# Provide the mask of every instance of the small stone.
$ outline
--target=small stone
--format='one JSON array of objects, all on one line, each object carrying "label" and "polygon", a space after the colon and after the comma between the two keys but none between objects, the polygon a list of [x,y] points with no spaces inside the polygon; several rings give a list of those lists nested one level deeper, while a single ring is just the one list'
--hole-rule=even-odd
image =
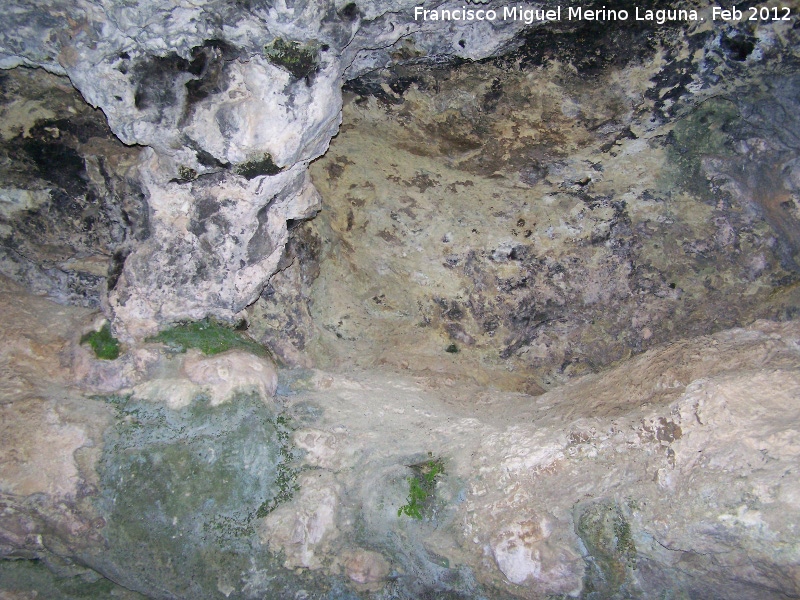
[{"label": "small stone", "polygon": [[389,565],[382,555],[376,552],[359,549],[346,555],[344,563],[345,572],[350,579],[359,584],[367,584],[380,582],[386,579],[389,573]]}]

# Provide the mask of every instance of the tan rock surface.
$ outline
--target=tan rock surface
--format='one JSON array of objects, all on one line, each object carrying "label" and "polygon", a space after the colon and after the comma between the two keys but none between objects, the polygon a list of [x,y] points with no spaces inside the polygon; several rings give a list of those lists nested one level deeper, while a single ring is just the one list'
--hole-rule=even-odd
[{"label": "tan rock surface", "polygon": [[[483,582],[523,598],[543,598],[550,594],[579,594],[588,584],[605,586],[605,597],[652,597],[668,587],[695,597],[780,597],[800,591],[796,569],[800,488],[791,474],[800,457],[800,327],[794,323],[759,322],[751,328],[727,331],[654,349],[603,374],[587,376],[537,398],[429,378],[413,378],[354,371],[345,376],[320,373],[312,378],[316,389],[287,398],[294,407],[318,406],[324,415],[312,427],[297,432],[298,444],[308,451],[306,461],[325,476],[304,480],[304,495],[330,488],[330,476],[345,490],[337,509],[338,547],[348,547],[348,524],[362,522],[373,544],[386,535],[397,535],[399,548],[422,547],[451,564],[469,564]],[[436,510],[422,523],[396,513],[408,492],[408,467],[429,452],[445,461],[446,474],[438,485]],[[280,509],[286,524],[295,510],[300,521],[306,510],[289,503]]]},{"label": "tan rock surface", "polygon": [[[800,457],[800,324],[759,321],[750,328],[729,330],[652,349],[609,370],[579,378],[548,393],[532,396],[440,377],[412,377],[377,371],[301,371],[286,379],[292,392],[277,399],[295,425],[291,440],[300,453],[298,490],[257,523],[263,551],[281,556],[285,568],[308,570],[323,577],[341,575],[365,590],[377,590],[403,577],[417,585],[466,571],[485,589],[511,597],[536,599],[555,594],[579,595],[592,586],[606,597],[652,597],[668,589],[691,597],[780,598],[800,593],[797,549],[800,490],[793,473]],[[34,557],[53,552],[65,557],[102,543],[104,526],[89,502],[99,483],[96,463],[111,413],[107,404],[85,398],[70,368],[76,337],[96,318],[86,310],[60,308],[8,285],[0,296],[13,338],[4,346],[0,443],[0,543],[4,556]],[[432,456],[445,466],[421,522],[397,512],[409,499],[409,477]],[[138,386],[161,385],[181,376],[185,356],[158,360],[141,372]],[[209,366],[219,364],[190,354],[186,362]],[[235,577],[220,584],[224,590],[236,589]],[[163,389],[153,398],[163,403]]]}]

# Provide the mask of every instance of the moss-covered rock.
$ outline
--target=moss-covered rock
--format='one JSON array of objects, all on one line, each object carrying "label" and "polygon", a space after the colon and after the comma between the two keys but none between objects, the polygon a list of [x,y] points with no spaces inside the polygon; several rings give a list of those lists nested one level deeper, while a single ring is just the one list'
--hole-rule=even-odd
[{"label": "moss-covered rock", "polygon": [[405,515],[420,520],[432,513],[436,482],[445,471],[443,461],[438,458],[432,458],[422,463],[411,465],[414,475],[408,478],[409,488],[409,493],[405,504],[398,509],[398,516]]},{"label": "moss-covered rock", "polygon": [[622,590],[629,578],[629,571],[636,567],[636,547],[633,540],[630,525],[618,504],[613,501],[599,501],[586,505],[579,505],[575,511],[575,529],[587,551],[586,559],[587,565],[584,590],[586,598],[611,598]]},{"label": "moss-covered rock", "polygon": [[118,358],[120,353],[120,346],[118,341],[111,333],[110,326],[107,322],[99,331],[93,331],[81,336],[80,344],[89,344],[92,348],[97,358],[107,360],[114,360]]},{"label": "moss-covered rock", "polygon": [[181,323],[163,331],[148,340],[163,343],[183,353],[190,348],[197,348],[207,355],[218,354],[233,349],[240,349],[261,356],[266,356],[267,352],[264,347],[230,327],[210,319],[199,321]]},{"label": "moss-covered rock", "polygon": [[[145,600],[144,596],[115,584],[114,582],[88,570],[76,575],[67,575],[58,572],[59,568],[42,560],[2,560],[0,564],[0,598],[33,598],[40,597],[64,600],[94,600],[100,598],[116,598],[122,600]],[[6,596],[3,592],[11,594]]]},{"label": "moss-covered rock", "polygon": [[236,170],[237,173],[249,180],[262,175],[272,176],[279,173],[284,169],[276,165],[270,153],[265,153],[261,156],[250,160],[237,165]]},{"label": "moss-covered rock", "polygon": [[111,574],[125,585],[153,597],[214,598],[222,594],[230,598],[240,598],[254,570],[281,571],[275,558],[258,543],[254,526],[262,506],[290,499],[294,489],[293,450],[290,444],[286,421],[276,415],[256,396],[240,396],[229,402],[215,407],[201,398],[179,411],[118,397],[115,401],[120,415],[117,424],[107,435],[100,471],[103,491],[96,505],[107,524],[103,531],[109,549],[94,561],[104,573]]},{"label": "moss-covered rock", "polygon": [[309,46],[304,46],[297,42],[290,40],[286,41],[281,38],[276,38],[271,45],[265,48],[265,53],[270,62],[282,68],[292,74],[297,80],[311,75],[317,68],[318,64],[315,51]]},{"label": "moss-covered rock", "polygon": [[687,116],[676,123],[671,135],[667,155],[675,170],[673,174],[676,184],[705,198],[712,199],[712,188],[702,164],[703,159],[709,157],[728,157],[734,155],[731,146],[734,142],[729,130],[741,117],[737,108],[733,103],[724,99],[714,99],[702,104]]}]

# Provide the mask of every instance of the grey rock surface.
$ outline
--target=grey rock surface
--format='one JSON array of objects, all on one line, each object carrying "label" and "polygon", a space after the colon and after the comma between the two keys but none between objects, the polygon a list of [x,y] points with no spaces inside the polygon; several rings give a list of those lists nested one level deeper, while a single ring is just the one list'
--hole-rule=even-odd
[{"label": "grey rock surface", "polygon": [[108,289],[115,286],[125,258],[137,244],[150,236],[149,209],[136,172],[140,149],[125,147],[111,132],[101,111],[91,109],[66,78],[49,74],[40,69],[19,68],[0,73],[0,117],[4,121],[0,137],[0,175],[2,182],[0,201],[0,272],[22,283],[35,292],[46,294],[62,302],[96,307],[105,302]]}]

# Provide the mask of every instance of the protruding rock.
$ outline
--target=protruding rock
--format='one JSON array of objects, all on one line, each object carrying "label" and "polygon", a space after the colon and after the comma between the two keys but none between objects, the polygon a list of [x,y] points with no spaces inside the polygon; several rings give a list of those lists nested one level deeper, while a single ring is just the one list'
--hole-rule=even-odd
[{"label": "protruding rock", "polygon": [[256,392],[265,399],[274,397],[277,387],[277,376],[274,364],[268,359],[238,350],[232,350],[216,355],[208,357],[196,350],[189,350],[182,368],[190,381],[200,387],[210,395],[212,407],[227,401],[236,393]]}]

